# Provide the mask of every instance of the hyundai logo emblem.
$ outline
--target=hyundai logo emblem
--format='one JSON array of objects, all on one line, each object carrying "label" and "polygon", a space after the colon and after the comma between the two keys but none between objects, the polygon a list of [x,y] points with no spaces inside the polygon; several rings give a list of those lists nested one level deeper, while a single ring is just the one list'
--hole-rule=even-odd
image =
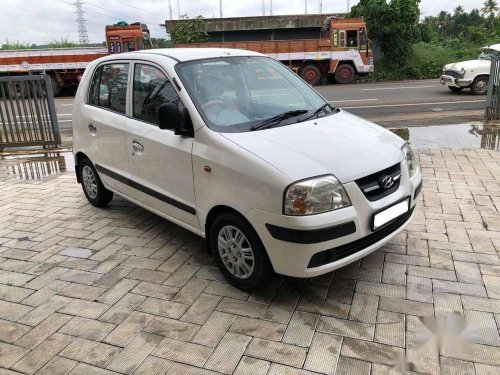
[{"label": "hyundai logo emblem", "polygon": [[392,176],[386,176],[381,179],[381,184],[384,189],[388,189],[392,187],[394,183],[394,180]]}]

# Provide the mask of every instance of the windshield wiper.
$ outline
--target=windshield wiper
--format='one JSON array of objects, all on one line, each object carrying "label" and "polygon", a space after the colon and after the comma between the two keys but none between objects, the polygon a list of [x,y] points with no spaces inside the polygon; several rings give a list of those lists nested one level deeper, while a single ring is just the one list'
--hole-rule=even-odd
[{"label": "windshield wiper", "polygon": [[325,111],[325,109],[330,108],[332,113],[338,109],[328,104],[330,103],[326,103],[323,105],[314,112],[313,113],[312,115],[303,119],[302,120],[302,121],[306,121],[311,119],[315,117],[320,117],[318,116],[322,113],[328,114]]},{"label": "windshield wiper", "polygon": [[253,126],[251,129],[252,131],[257,130],[269,128],[274,126],[280,123],[281,121],[294,117],[304,114],[308,112],[307,110],[291,110],[277,115],[262,121],[262,122],[257,125]]}]

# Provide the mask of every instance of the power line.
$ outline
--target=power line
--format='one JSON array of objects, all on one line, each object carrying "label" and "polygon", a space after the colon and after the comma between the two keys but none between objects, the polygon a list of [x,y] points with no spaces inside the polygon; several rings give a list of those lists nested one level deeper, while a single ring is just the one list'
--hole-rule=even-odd
[{"label": "power line", "polygon": [[[130,18],[134,18],[129,16],[131,15],[127,15],[123,13],[112,10],[89,2],[84,2],[84,4],[92,6],[103,10],[112,13],[119,15],[121,17]],[[151,19],[150,20],[146,22],[158,22]],[[91,11],[90,9],[89,11]]]},{"label": "power line", "polygon": [[129,7],[135,8],[144,12],[148,13],[152,15],[156,16],[158,15],[154,13],[146,10],[142,8],[123,2],[125,1],[117,0],[112,0],[118,2],[125,5]]},{"label": "power line", "polygon": [[[99,15],[108,19],[112,19],[115,21],[122,17],[117,17],[116,15],[112,15],[100,12],[94,9],[90,9],[87,7],[85,12],[89,12],[93,13],[93,16],[99,16]],[[64,0],[58,0],[58,1],[67,5],[74,6],[74,4]],[[91,23],[102,24],[106,21],[104,21],[98,22],[100,21],[92,19],[87,19],[88,22],[90,20],[95,21]],[[152,25],[153,26],[149,28],[157,28],[156,22],[152,21],[151,20]],[[160,30],[160,28],[163,32],[165,30],[160,26],[158,26],[158,30]],[[84,3],[82,0],[82,3],[88,5],[88,3]]]},{"label": "power line", "polygon": [[[104,16],[108,18],[112,18],[117,19],[120,17],[112,16],[114,15],[107,14],[91,9],[87,9],[87,12],[90,12]],[[73,6],[75,5],[73,4],[63,0],[57,0],[59,1],[66,4]],[[87,4],[88,6],[88,3],[83,3],[82,1],[82,4]]]}]

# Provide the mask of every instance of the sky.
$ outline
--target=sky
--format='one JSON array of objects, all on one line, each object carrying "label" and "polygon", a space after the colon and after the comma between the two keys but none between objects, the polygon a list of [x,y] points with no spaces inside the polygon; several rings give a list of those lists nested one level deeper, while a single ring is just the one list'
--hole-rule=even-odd
[{"label": "sky", "polygon": [[[78,42],[78,36],[74,0],[0,0],[0,45],[7,40],[38,44],[55,40],[67,39]],[[104,26],[124,20],[129,23],[139,21],[148,25],[152,37],[165,37],[165,31],[160,25],[164,20],[169,18],[169,0],[82,0],[82,6],[85,12],[86,24],[90,42],[97,43],[104,41]],[[219,16],[219,0],[170,0],[174,20],[181,14],[186,14],[190,17],[200,15],[210,18]],[[262,0],[222,0],[223,17],[254,16],[262,15]],[[468,11],[474,8],[481,8],[484,0],[422,0],[420,6],[423,15],[435,15],[443,9],[452,12],[456,6],[461,5]],[[271,1],[273,15],[304,14],[306,0],[264,0],[266,15],[269,15]],[[346,12],[348,0],[307,0],[308,13],[319,13],[319,4],[322,3],[322,13]],[[360,0],[350,0],[350,6],[355,4]]]}]

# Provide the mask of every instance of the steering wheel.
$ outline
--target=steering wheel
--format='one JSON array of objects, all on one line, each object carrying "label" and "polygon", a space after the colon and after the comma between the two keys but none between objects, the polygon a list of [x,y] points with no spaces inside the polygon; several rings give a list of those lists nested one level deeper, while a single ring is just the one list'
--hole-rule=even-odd
[{"label": "steering wheel", "polygon": [[221,105],[225,106],[225,102],[221,100],[217,99],[218,100],[211,100],[203,104],[202,107],[205,111],[206,110],[210,107],[216,105]]}]

